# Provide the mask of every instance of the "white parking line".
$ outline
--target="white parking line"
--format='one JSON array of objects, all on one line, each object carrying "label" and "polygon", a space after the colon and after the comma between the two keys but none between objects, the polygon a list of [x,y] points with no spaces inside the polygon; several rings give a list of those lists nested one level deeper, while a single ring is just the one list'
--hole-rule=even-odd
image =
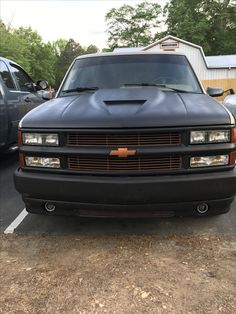
[{"label": "white parking line", "polygon": [[4,233],[6,234],[10,234],[14,233],[14,231],[20,224],[28,214],[28,213],[25,208],[22,211],[9,226],[5,229]]}]

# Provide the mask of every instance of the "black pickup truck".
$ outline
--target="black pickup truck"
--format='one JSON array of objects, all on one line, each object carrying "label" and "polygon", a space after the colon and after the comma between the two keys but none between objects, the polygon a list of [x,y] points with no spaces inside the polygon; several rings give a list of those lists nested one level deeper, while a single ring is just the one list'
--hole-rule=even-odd
[{"label": "black pickup truck", "polygon": [[1,153],[9,148],[17,148],[17,136],[18,124],[22,117],[32,109],[44,102],[43,95],[39,90],[47,89],[47,82],[42,80],[35,84],[31,78],[23,68],[11,60],[1,57],[0,58],[0,153]]},{"label": "black pickup truck", "polygon": [[210,97],[220,95],[223,90],[208,88],[207,95],[187,59],[184,55],[169,53],[154,53],[141,52],[137,53],[113,53],[82,56],[76,59],[71,66],[62,83],[56,98],[33,110],[22,119],[19,130],[20,166],[14,175],[16,189],[22,194],[27,210],[32,213],[108,217],[137,217],[187,215],[209,215],[225,213],[229,210],[236,191],[235,152],[236,131],[234,118],[225,107]]}]

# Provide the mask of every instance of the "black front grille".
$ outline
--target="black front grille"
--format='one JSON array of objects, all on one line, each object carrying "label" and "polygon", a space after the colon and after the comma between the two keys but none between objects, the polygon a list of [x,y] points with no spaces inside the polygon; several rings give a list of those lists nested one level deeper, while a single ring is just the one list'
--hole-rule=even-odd
[{"label": "black front grille", "polygon": [[71,133],[67,134],[67,146],[74,146],[78,147],[82,146],[93,147],[122,147],[135,146],[139,147],[146,146],[162,146],[181,145],[181,134],[178,132],[167,132],[165,133],[151,133],[129,134],[83,134]]},{"label": "black front grille", "polygon": [[[83,147],[87,149],[86,155],[70,156],[67,161],[67,168],[73,171],[88,172],[119,173],[162,172],[178,170],[182,168],[182,158],[179,156],[166,155],[166,156],[139,154],[133,156],[128,154],[125,156],[108,155],[113,150],[119,153],[119,149],[127,149],[129,153],[136,148],[147,147],[165,147],[181,145],[181,132],[165,131],[152,131],[136,132],[128,131],[118,132],[109,130],[107,133],[98,132],[86,133],[75,132],[67,133],[66,142],[67,146],[72,147]],[[95,148],[108,148],[111,150],[102,156],[101,154],[95,155],[90,152],[90,149]]]},{"label": "black front grille", "polygon": [[146,156],[121,158],[117,157],[107,156],[78,156],[74,157],[68,157],[68,168],[71,170],[78,171],[101,172],[136,172],[136,173],[144,171],[147,172],[154,172],[171,171],[178,170],[182,168],[182,160],[180,156],[164,156],[160,157],[156,156]]}]

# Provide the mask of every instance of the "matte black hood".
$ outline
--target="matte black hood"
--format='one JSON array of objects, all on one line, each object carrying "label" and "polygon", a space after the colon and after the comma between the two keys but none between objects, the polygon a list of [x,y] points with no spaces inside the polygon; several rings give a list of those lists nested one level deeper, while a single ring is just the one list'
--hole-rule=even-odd
[{"label": "matte black hood", "polygon": [[71,96],[59,97],[49,101],[41,105],[30,112],[23,118],[22,127],[27,128],[108,128],[151,127],[198,126],[211,125],[223,125],[231,123],[229,114],[225,108],[210,97],[204,94],[182,93],[178,93],[170,91],[162,91],[157,88],[147,88],[133,87],[131,88],[109,89],[101,89],[93,93],[87,92]]}]

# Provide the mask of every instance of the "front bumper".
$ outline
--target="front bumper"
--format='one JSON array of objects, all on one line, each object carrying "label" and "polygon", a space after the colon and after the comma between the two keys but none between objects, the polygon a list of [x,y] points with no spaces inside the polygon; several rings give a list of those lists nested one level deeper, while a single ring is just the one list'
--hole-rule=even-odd
[{"label": "front bumper", "polygon": [[56,205],[56,209],[53,214],[88,216],[125,216],[136,217],[186,215],[196,214],[195,210],[198,204],[203,202],[208,204],[209,208],[208,214],[212,214],[228,211],[233,200],[236,190],[236,170],[231,170],[213,173],[174,175],[151,176],[139,177],[115,177],[55,174],[24,171],[18,169],[14,175],[15,187],[22,195],[27,210],[34,213],[46,214],[47,212],[44,207],[46,202],[50,202]]}]

